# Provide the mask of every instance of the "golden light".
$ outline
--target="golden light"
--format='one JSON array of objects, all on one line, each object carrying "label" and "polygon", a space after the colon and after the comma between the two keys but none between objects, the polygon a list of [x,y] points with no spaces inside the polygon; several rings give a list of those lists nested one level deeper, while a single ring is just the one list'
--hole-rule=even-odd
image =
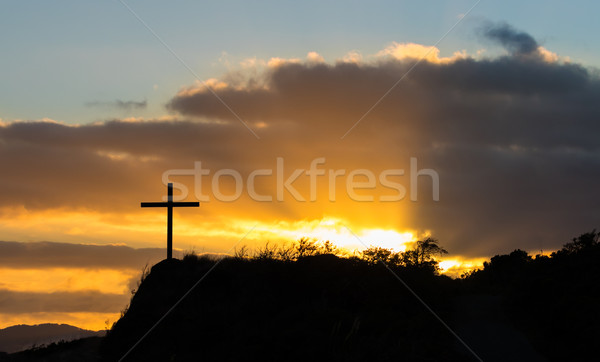
[{"label": "golden light", "polygon": [[[405,250],[407,244],[415,241],[415,231],[406,231],[400,232],[392,229],[370,228],[356,228],[350,225],[344,219],[332,217],[324,217],[323,219],[305,220],[291,222],[283,221],[272,223],[258,223],[252,233],[251,238],[259,243],[268,241],[279,242],[293,242],[301,238],[306,237],[320,241],[330,241],[336,246],[350,252],[355,251],[361,251],[371,246],[377,246],[392,249],[397,252]],[[253,225],[253,221],[247,221],[243,224],[249,228]]]},{"label": "golden light", "polygon": [[0,268],[0,277],[2,289],[11,291],[26,292],[38,292],[49,293],[61,291],[88,291],[93,290],[105,293],[121,294],[130,292],[129,287],[129,282],[140,274],[140,270],[130,269],[112,269],[60,268],[26,269]]},{"label": "golden light", "polygon": [[440,269],[442,274],[452,277],[456,278],[467,272],[483,267],[483,262],[487,260],[486,258],[463,259],[457,258],[447,258],[449,259],[442,258],[439,264]]}]

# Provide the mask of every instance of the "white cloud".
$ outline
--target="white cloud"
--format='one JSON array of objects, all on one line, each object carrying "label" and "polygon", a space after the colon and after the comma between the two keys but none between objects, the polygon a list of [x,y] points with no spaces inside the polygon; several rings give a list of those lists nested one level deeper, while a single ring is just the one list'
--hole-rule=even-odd
[{"label": "white cloud", "polygon": [[460,51],[454,52],[453,56],[449,57],[439,57],[440,51],[436,46],[429,46],[413,43],[401,43],[393,42],[393,43],[376,54],[376,57],[380,58],[391,57],[398,60],[409,59],[416,59],[418,60],[423,59],[432,63],[447,63],[468,57],[465,51]]},{"label": "white cloud", "polygon": [[301,59],[297,58],[287,58],[273,57],[272,59],[271,57],[267,63],[268,68],[275,68],[285,64],[294,63],[301,63]]},{"label": "white cloud", "polygon": [[538,52],[544,61],[548,62],[549,63],[562,62],[566,63],[570,62],[570,58],[568,57],[562,57],[558,55],[558,54],[548,50],[545,48],[541,46],[538,47]]},{"label": "white cloud", "polygon": [[340,60],[345,63],[351,63],[358,64],[362,62],[363,58],[361,53],[355,50],[353,50],[349,52]]},{"label": "white cloud", "polygon": [[319,54],[316,52],[312,51],[307,54],[307,62],[310,63],[325,63],[325,59]]}]

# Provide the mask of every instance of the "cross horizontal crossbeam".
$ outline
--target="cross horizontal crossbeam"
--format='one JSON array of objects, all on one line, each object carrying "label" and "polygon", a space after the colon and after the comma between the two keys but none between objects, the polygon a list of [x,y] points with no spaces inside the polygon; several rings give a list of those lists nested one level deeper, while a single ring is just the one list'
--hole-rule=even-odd
[{"label": "cross horizontal crossbeam", "polygon": [[141,205],[142,208],[147,207],[199,207],[199,202],[142,202]]}]

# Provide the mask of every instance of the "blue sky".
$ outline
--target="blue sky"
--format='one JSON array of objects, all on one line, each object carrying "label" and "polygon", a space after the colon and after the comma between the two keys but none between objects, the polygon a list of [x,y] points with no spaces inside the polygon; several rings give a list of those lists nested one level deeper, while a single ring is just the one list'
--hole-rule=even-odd
[{"label": "blue sky", "polygon": [[[2,51],[0,77],[0,116],[5,122],[17,119],[32,120],[46,117],[68,123],[84,123],[131,116],[153,117],[165,114],[164,104],[182,87],[194,84],[193,76],[133,16],[119,1],[12,1],[3,3],[0,15],[0,42]],[[179,1],[171,2],[131,0],[127,2],[136,13],[147,22],[202,79],[217,77],[228,71],[223,59],[235,62],[251,57],[266,59],[273,57],[304,57],[310,51],[316,51],[331,63],[353,49],[366,55],[375,53],[394,41],[433,45],[476,1],[401,2],[397,1],[365,2],[304,1],[300,2],[247,2],[235,1],[213,2]],[[494,48],[474,35],[474,30],[482,20],[503,21],[534,36],[546,48],[588,66],[598,66],[600,58],[596,37],[600,30],[596,20],[600,4],[593,1],[560,2],[556,1],[482,1],[438,46],[443,56],[465,49],[470,55],[483,48],[493,53]],[[85,105],[94,102],[117,101],[147,101],[148,108],[128,111]]]}]

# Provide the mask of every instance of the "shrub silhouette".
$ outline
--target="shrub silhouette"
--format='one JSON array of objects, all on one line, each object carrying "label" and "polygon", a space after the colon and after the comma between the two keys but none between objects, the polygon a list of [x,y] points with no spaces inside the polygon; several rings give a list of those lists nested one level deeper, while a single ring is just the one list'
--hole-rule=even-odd
[{"label": "shrub silhouette", "polygon": [[298,240],[297,244],[295,245],[296,253],[298,258],[314,255],[318,253],[319,248],[315,240],[314,240],[305,237]]},{"label": "shrub silhouette", "polygon": [[340,255],[342,252],[329,241],[322,242],[312,239],[304,237],[290,244],[285,243],[279,246],[270,242],[267,242],[253,251],[249,249],[245,244],[235,249],[233,257],[240,260],[246,259],[259,260],[295,261],[301,258],[312,256],[325,254]]},{"label": "shrub silhouette", "polygon": [[379,263],[383,263],[387,265],[427,269],[434,273],[439,271],[439,262],[434,256],[441,255],[449,253],[440,246],[438,240],[431,238],[427,238],[415,242],[413,248],[402,252],[395,252],[390,249],[372,246],[362,252],[361,257],[371,265]]}]

